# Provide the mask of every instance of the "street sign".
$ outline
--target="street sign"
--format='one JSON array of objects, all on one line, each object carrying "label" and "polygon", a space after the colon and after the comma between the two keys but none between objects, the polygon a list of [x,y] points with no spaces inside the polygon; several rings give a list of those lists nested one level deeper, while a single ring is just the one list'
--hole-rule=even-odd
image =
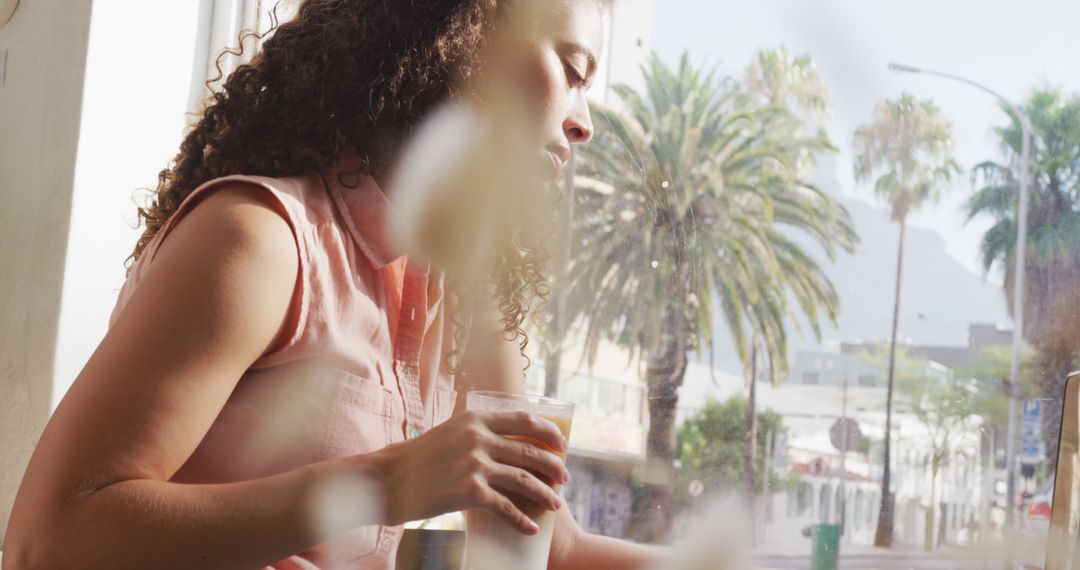
[{"label": "street sign", "polygon": [[689,482],[688,487],[688,495],[695,498],[699,497],[703,494],[704,490],[704,482],[698,479],[696,479]]},{"label": "street sign", "polygon": [[842,418],[837,420],[831,427],[829,432],[831,442],[836,449],[842,452],[859,449],[862,443],[862,434],[857,422],[851,418]]},{"label": "street sign", "polygon": [[1036,464],[1042,462],[1044,455],[1044,448],[1042,424],[1042,401],[1037,399],[1028,399],[1023,402],[1021,417],[1021,434],[1020,455],[1019,459],[1022,464]]},{"label": "street sign", "polygon": [[773,459],[775,467],[781,470],[786,470],[788,466],[787,459],[788,444],[787,439],[787,435],[785,431],[781,431],[775,435]]}]

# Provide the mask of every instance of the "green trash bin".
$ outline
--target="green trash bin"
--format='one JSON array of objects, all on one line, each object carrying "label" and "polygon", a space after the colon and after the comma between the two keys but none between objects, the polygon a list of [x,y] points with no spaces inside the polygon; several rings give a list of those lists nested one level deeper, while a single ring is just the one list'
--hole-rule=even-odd
[{"label": "green trash bin", "polygon": [[812,538],[811,570],[838,570],[839,546],[841,531],[840,525],[818,524],[803,529],[803,535]]}]

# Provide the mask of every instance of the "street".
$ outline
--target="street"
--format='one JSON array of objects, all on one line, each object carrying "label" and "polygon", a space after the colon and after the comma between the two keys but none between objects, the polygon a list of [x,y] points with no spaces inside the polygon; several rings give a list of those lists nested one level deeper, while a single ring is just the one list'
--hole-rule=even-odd
[{"label": "street", "polygon": [[[876,556],[860,557],[845,557],[840,561],[839,568],[847,570],[965,570],[1002,570],[1002,562],[992,562],[986,566],[982,560],[973,560],[925,557],[903,557],[905,558]],[[759,570],[804,569],[810,569],[810,558],[798,558],[784,557],[782,558],[760,558],[755,561],[755,568]]]},{"label": "street", "polygon": [[[877,549],[872,547],[846,545],[842,550],[838,568],[849,570],[1008,570],[1004,545],[996,543],[986,547],[944,547],[932,552],[926,552],[913,548],[900,548],[893,550]],[[761,549],[754,559],[754,568],[758,570],[810,569],[809,553]],[[1042,568],[1044,545],[1041,537],[1027,535],[1015,553],[1015,568]]]}]

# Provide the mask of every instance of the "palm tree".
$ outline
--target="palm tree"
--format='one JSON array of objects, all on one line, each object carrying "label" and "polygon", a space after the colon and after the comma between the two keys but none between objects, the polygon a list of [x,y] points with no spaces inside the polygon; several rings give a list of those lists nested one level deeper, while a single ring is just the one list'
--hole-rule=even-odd
[{"label": "palm tree", "polygon": [[[1060,91],[1036,90],[1027,102],[1025,110],[1032,124],[1031,200],[1028,218],[1028,246],[1024,297],[1025,321],[1024,336],[1037,351],[1037,388],[1050,399],[1043,415],[1047,433],[1055,433],[1059,423],[1065,376],[1076,363],[1080,344],[1080,320],[1075,309],[1080,305],[1080,97],[1066,98]],[[1011,311],[1015,279],[1016,213],[1020,160],[1021,129],[1014,119],[1010,125],[996,130],[1005,159],[1002,163],[986,161],[976,167],[973,176],[974,183],[983,185],[967,202],[968,216],[988,215],[996,221],[984,236],[981,245],[983,266],[988,272],[996,263],[1004,267],[1004,285]],[[1056,459],[1057,440],[1051,436],[1047,441],[1051,470]]]},{"label": "palm tree", "polygon": [[[804,131],[817,136],[819,144],[824,148],[833,148],[822,123],[832,114],[825,83],[816,70],[812,59],[806,55],[793,55],[785,46],[780,48],[759,50],[754,54],[745,74],[745,85],[752,102],[764,106],[793,112],[764,115],[765,126],[774,136],[785,129],[792,135],[797,135]],[[748,395],[746,411],[746,441],[744,446],[743,483],[746,498],[751,498],[755,494],[758,439],[756,388],[758,377],[758,352],[756,343],[751,343],[749,362],[745,369],[748,385]],[[800,171],[808,170],[816,156],[809,154],[805,158],[806,164],[798,167]],[[770,376],[774,382],[780,377],[774,373]]]},{"label": "palm tree", "polygon": [[873,182],[874,193],[890,204],[891,218],[899,227],[897,263],[889,357],[881,500],[878,523],[875,536],[875,546],[889,547],[892,543],[895,501],[891,489],[891,430],[894,386],[896,367],[896,346],[899,323],[904,246],[908,214],[937,199],[950,183],[953,176],[959,169],[952,157],[952,126],[931,101],[918,101],[908,93],[893,101],[883,101],[875,108],[873,122],[857,129],[854,136],[855,178],[861,182]]},{"label": "palm tree", "polygon": [[677,68],[668,68],[654,55],[644,65],[645,89],[640,93],[626,86],[614,87],[626,110],[625,116],[609,109],[594,109],[598,137],[582,150],[577,191],[574,252],[567,277],[567,312],[585,329],[585,357],[594,360],[600,343],[610,339],[644,361],[649,413],[644,505],[651,518],[638,528],[640,540],[659,540],[667,534],[671,520],[675,411],[690,352],[713,347],[713,322],[725,322],[742,362],[751,365],[759,352],[771,376],[780,377],[787,363],[786,324],[793,300],[815,330],[822,315],[834,319],[839,299],[817,264],[781,228],[799,228],[821,244],[830,257],[840,248],[853,248],[855,237],[848,214],[829,197],[797,176],[808,157],[830,149],[819,137],[803,137],[783,126],[798,120],[782,107],[756,105],[737,81],[694,69],[685,54]]},{"label": "palm tree", "polygon": [[759,50],[755,53],[747,70],[745,83],[748,92],[762,99],[765,104],[788,109],[794,111],[807,121],[806,126],[819,127],[821,121],[832,115],[828,92],[823,79],[818,73],[812,59],[807,55],[794,55],[785,47],[780,48]]}]

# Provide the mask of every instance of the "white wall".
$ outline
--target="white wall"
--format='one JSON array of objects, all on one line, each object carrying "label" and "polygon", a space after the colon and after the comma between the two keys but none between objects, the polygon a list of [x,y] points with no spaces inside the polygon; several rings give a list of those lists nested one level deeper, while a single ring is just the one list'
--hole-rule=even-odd
[{"label": "white wall", "polygon": [[24,0],[7,26],[0,30],[0,49],[8,49],[6,81],[0,87],[0,538],[4,534],[11,504],[26,463],[50,410],[53,363],[81,108],[91,0]]},{"label": "white wall", "polygon": [[651,51],[652,0],[614,0],[605,11],[605,51],[599,63],[595,85],[591,97],[600,102],[610,105],[618,105],[617,98],[610,91],[610,86],[618,84],[626,84],[639,89],[643,86],[642,76],[640,67]]},{"label": "white wall", "polygon": [[0,87],[0,238],[4,244],[0,249],[0,532],[2,536],[16,488],[44,423],[101,339],[125,273],[123,263],[137,239],[135,199],[138,190],[155,186],[157,172],[166,166],[179,147],[190,98],[193,72],[201,76],[206,69],[197,61],[200,20],[211,0],[156,0],[152,2],[109,0],[92,0],[35,0],[23,2],[11,24],[0,31],[0,48],[9,48],[7,85]]},{"label": "white wall", "polygon": [[195,62],[201,3],[193,0],[155,0],[149,3],[126,0],[95,0],[88,55],[81,135],[75,177],[73,203],[51,399],[55,407],[105,333],[109,317],[125,275],[123,264],[140,232],[135,230],[137,197],[142,204],[143,189],[155,187],[157,174],[175,156],[184,130]]}]

